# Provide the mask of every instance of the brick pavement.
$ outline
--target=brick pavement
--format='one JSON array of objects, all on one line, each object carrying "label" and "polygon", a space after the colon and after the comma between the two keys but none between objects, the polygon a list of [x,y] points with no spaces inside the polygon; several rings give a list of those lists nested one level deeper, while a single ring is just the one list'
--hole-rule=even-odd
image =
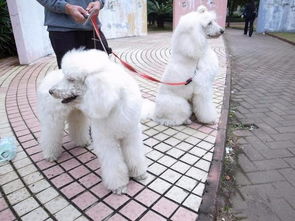
[{"label": "brick pavement", "polygon": [[[44,160],[39,145],[40,128],[36,108],[36,88],[47,72],[56,68],[55,58],[50,56],[41,59],[33,64],[20,66],[15,58],[0,60],[0,136],[15,136],[18,145],[16,158],[12,162],[0,164],[0,221],[7,221],[20,219],[25,220],[121,220],[165,220],[186,221],[195,220],[199,215],[199,209],[206,185],[207,178],[213,156],[214,146],[217,133],[217,125],[202,125],[195,122],[189,126],[167,127],[159,125],[151,120],[143,122],[144,141],[148,165],[148,179],[142,182],[132,180],[128,186],[128,193],[123,196],[116,196],[102,186],[100,165],[97,159],[90,148],[77,147],[70,141],[66,130],[64,135],[63,146],[64,152],[57,162],[49,163]],[[171,33],[158,33],[144,37],[111,40],[110,44],[121,57],[141,70],[152,74],[156,77],[160,78],[170,54],[170,43]],[[220,113],[222,105],[225,85],[226,62],[224,41],[220,38],[210,41],[220,60],[220,72],[214,83],[214,101]],[[136,77],[144,97],[154,100],[158,84]]]},{"label": "brick pavement", "polygon": [[294,46],[269,36],[255,35],[251,38],[242,35],[242,31],[229,29],[226,33],[226,38],[232,57],[232,88],[231,101],[236,110],[235,114],[242,123],[254,123],[259,129],[234,131],[234,134],[240,137],[239,142],[243,152],[239,155],[239,159],[238,163],[240,168],[237,173],[238,193],[231,199],[234,211],[239,217],[247,217],[246,220],[255,221],[270,221],[274,220],[289,221],[295,221],[295,48]]}]

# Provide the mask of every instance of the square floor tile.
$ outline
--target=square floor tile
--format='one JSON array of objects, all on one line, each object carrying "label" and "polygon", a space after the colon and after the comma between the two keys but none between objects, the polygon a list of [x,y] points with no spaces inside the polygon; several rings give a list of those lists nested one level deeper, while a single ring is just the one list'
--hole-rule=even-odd
[{"label": "square floor tile", "polygon": [[100,198],[102,198],[111,192],[111,191],[106,188],[103,184],[102,182],[98,184],[91,188],[91,190],[94,194]]},{"label": "square floor tile", "polygon": [[183,205],[186,206],[191,209],[197,212],[198,212],[202,199],[199,197],[193,194],[192,194],[184,201]]},{"label": "square floor tile", "polygon": [[80,165],[81,163],[75,159],[71,159],[62,163],[61,164],[62,167],[67,171]]},{"label": "square floor tile", "polygon": [[120,214],[121,213],[127,217],[132,220],[135,220],[147,209],[138,203],[134,201],[132,201],[130,202],[120,210]]},{"label": "square floor tile", "polygon": [[104,199],[104,202],[110,206],[115,209],[117,209],[125,203],[130,199],[128,196],[124,195],[111,194],[111,195]]},{"label": "square floor tile", "polygon": [[185,163],[179,161],[177,162],[173,165],[172,166],[171,168],[179,172],[179,173],[183,173],[182,174],[188,171],[188,170],[191,166]]},{"label": "square floor tile", "polygon": [[193,190],[196,186],[198,182],[199,181],[197,181],[186,176],[182,176],[184,177],[181,177],[179,181],[175,184],[178,186],[188,191],[189,191]]},{"label": "square floor tile", "polygon": [[211,164],[210,162],[202,159],[200,159],[194,166],[198,168],[208,172]]},{"label": "square floor tile", "polygon": [[66,195],[68,197],[66,198],[71,198],[75,196],[85,190],[85,188],[81,186],[78,182],[74,182],[70,184],[61,189],[62,193]]},{"label": "square floor tile", "polygon": [[166,221],[167,219],[159,215],[152,211],[148,211],[140,220],[141,221]]},{"label": "square floor tile", "polygon": [[167,153],[169,155],[177,159],[181,157],[185,152],[182,151],[174,147],[175,148],[170,149]]},{"label": "square floor tile", "polygon": [[88,188],[100,182],[101,180],[101,178],[97,175],[93,173],[89,174],[80,179],[79,180],[80,183],[87,188]]},{"label": "square floor tile", "polygon": [[140,201],[140,202],[149,207],[150,206],[160,197],[160,195],[156,193],[155,192],[148,189],[144,189],[146,190],[143,190],[140,194],[136,196],[136,200]]},{"label": "square floor tile", "polygon": [[149,187],[150,188],[155,191],[161,194],[162,194],[167,191],[168,187],[169,189],[170,187],[172,185],[167,182],[159,178],[158,178],[150,184]]},{"label": "square floor tile", "polygon": [[175,183],[181,176],[182,175],[170,169],[168,169],[168,170],[164,172],[164,173],[160,175],[161,178],[171,183]]},{"label": "square floor tile", "polygon": [[164,195],[167,197],[177,202],[178,203],[182,203],[185,198],[187,197],[188,193],[188,192],[176,186],[174,186]]},{"label": "square floor tile", "polygon": [[176,160],[173,158],[169,156],[165,156],[161,158],[157,161],[160,163],[168,167],[169,167],[177,161],[178,160]]},{"label": "square floor tile", "polygon": [[107,206],[103,203],[98,203],[98,204],[92,207],[88,210],[87,210],[86,214],[91,218],[94,220],[102,220],[112,213],[113,211],[112,209]]},{"label": "square floor tile", "polygon": [[91,205],[98,201],[98,200],[94,195],[87,191],[80,195],[76,197],[73,201],[79,208],[83,210],[90,206]]},{"label": "square floor tile", "polygon": [[171,220],[174,221],[196,221],[198,217],[197,213],[195,213],[189,210],[182,207],[180,207],[172,217]]},{"label": "square floor tile", "polygon": [[187,163],[191,165],[195,164],[199,159],[199,158],[191,154],[187,153],[181,157],[180,160]]},{"label": "square floor tile", "polygon": [[58,188],[59,188],[73,181],[73,180],[68,174],[64,173],[60,175],[55,178],[54,178],[51,180],[54,185]]},{"label": "square floor tile", "polygon": [[148,171],[156,175],[160,175],[162,173],[168,168],[164,166],[157,163],[156,163],[152,164],[152,165],[148,167]]},{"label": "square floor tile", "polygon": [[91,171],[84,166],[82,165],[74,169],[69,172],[75,179],[77,179],[89,173],[91,173],[89,172]]},{"label": "square floor tile", "polygon": [[136,182],[132,180],[128,183],[127,190],[127,194],[131,196],[133,196],[138,193],[138,192],[144,188],[144,186],[143,185]]},{"label": "square floor tile", "polygon": [[187,172],[186,175],[190,177],[199,181],[205,182],[207,179],[208,173],[206,173],[206,172],[199,169],[192,167],[194,168],[190,168]]},{"label": "square floor tile", "polygon": [[165,198],[162,198],[151,208],[168,218],[178,207],[178,205],[170,200]]}]

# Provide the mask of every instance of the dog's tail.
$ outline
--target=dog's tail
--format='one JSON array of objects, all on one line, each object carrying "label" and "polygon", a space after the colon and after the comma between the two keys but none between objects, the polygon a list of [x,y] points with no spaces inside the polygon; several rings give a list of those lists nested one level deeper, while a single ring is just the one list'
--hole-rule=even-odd
[{"label": "dog's tail", "polygon": [[155,103],[147,99],[143,99],[143,103],[141,115],[141,120],[150,119],[152,119],[154,113],[155,107]]}]

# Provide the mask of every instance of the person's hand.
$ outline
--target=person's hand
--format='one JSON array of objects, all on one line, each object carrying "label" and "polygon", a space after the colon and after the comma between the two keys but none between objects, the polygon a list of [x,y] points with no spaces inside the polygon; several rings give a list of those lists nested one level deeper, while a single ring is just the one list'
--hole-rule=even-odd
[{"label": "person's hand", "polygon": [[86,11],[88,11],[90,15],[93,11],[93,13],[98,13],[100,9],[101,5],[102,4],[98,1],[94,1],[96,2],[90,2],[86,9]]},{"label": "person's hand", "polygon": [[244,18],[244,15],[241,15],[241,18]]},{"label": "person's hand", "polygon": [[65,7],[66,14],[70,15],[77,23],[82,23],[86,21],[85,16],[86,18],[89,14],[85,9],[79,6],[70,4],[66,4]]}]

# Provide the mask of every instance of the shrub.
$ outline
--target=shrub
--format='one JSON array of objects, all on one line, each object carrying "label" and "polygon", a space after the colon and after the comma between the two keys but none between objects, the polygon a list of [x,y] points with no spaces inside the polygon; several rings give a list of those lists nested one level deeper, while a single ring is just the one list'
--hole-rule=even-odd
[{"label": "shrub", "polygon": [[13,56],[17,54],[16,51],[16,47],[11,24],[9,15],[8,10],[7,4],[5,0],[0,0],[0,58],[11,56]]},{"label": "shrub", "polygon": [[173,3],[172,0],[148,0],[147,3],[148,13],[148,17],[149,23],[152,23],[153,25],[154,21],[156,21],[159,28],[164,28],[164,24],[165,20],[172,20]]}]

